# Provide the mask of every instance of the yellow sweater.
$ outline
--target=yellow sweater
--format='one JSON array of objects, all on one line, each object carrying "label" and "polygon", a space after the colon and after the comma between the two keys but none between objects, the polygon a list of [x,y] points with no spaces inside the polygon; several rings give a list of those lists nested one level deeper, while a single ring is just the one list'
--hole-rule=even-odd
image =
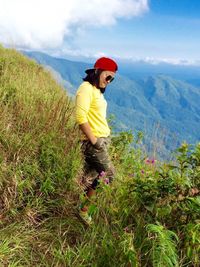
[{"label": "yellow sweater", "polygon": [[106,119],[106,115],[107,103],[103,95],[100,90],[93,86],[88,82],[83,82],[78,89],[76,96],[76,120],[79,125],[88,122],[94,135],[97,137],[108,137],[110,134],[110,130]]}]

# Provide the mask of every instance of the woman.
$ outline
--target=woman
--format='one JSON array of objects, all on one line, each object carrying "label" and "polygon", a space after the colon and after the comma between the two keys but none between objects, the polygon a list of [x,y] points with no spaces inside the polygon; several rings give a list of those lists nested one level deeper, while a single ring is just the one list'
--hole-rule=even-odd
[{"label": "woman", "polygon": [[107,103],[103,94],[108,84],[113,81],[116,72],[118,67],[115,61],[109,58],[101,57],[94,63],[94,68],[86,70],[87,75],[84,79],[77,92],[76,97],[76,119],[80,127],[82,133],[83,143],[82,147],[85,160],[85,174],[83,178],[83,182],[85,186],[86,200],[80,207],[80,215],[87,223],[91,223],[91,218],[88,213],[88,208],[89,198],[94,194],[95,190],[99,183],[99,179],[103,177],[104,181],[108,183],[112,181],[114,174],[114,168],[108,154],[108,150],[110,131],[106,118]]}]

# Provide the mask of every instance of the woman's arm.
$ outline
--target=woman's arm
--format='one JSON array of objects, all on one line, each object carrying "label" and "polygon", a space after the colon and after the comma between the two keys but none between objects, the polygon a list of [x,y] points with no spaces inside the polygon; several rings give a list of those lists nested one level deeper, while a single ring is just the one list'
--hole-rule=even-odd
[{"label": "woman's arm", "polygon": [[81,124],[80,126],[79,124],[81,131],[82,129],[82,131],[93,145],[97,142],[97,139],[92,132],[90,126],[88,122]]}]

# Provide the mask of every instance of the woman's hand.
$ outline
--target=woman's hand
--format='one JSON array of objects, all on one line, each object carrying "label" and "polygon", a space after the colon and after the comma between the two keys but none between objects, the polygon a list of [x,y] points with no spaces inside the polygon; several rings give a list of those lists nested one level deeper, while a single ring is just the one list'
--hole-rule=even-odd
[{"label": "woman's hand", "polygon": [[104,143],[104,140],[100,138],[97,138],[97,140],[95,144],[93,144],[94,147],[99,150],[101,149]]}]

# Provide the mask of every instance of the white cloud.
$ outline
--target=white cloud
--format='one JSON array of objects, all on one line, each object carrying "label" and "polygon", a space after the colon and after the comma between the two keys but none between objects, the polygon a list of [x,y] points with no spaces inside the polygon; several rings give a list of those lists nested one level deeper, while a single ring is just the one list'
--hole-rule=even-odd
[{"label": "white cloud", "polygon": [[144,62],[149,63],[155,65],[157,65],[163,63],[174,65],[189,66],[199,66],[200,62],[199,60],[191,60],[176,58],[161,58],[145,57],[147,58],[143,59]]},{"label": "white cloud", "polygon": [[135,63],[147,63],[153,65],[165,64],[181,66],[200,66],[200,60],[193,60],[177,58],[169,58],[161,57],[163,58],[153,57],[129,57],[131,56],[124,57],[117,55],[115,55],[115,59],[116,58],[123,60],[131,61]]},{"label": "white cloud", "polygon": [[0,0],[0,42],[6,45],[23,48],[38,49],[53,49],[62,46],[66,36],[75,38],[74,37],[80,29],[85,29],[88,27],[95,27],[113,25],[120,18],[128,18],[140,15],[148,10],[148,0]]}]

